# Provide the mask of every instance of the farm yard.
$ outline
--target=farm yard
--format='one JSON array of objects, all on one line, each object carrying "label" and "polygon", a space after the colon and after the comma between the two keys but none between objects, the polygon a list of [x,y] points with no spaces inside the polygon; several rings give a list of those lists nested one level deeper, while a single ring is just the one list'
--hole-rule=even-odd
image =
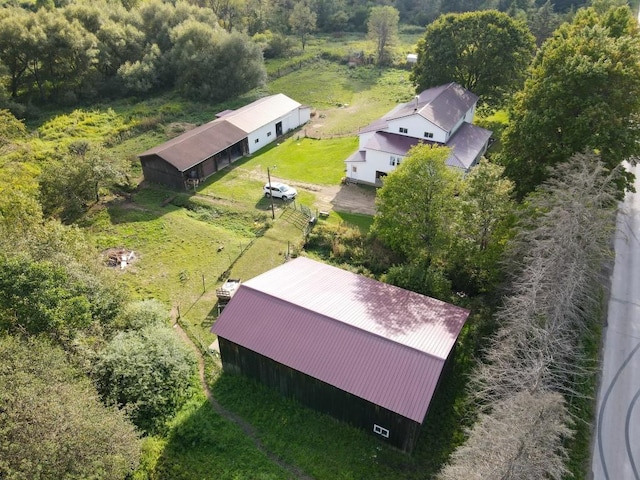
[{"label": "farm yard", "polygon": [[634,121],[640,108],[640,68],[636,16],[627,5],[551,2],[456,13],[447,5],[298,2],[294,7],[270,0],[250,6],[178,2],[27,2],[2,4],[0,143],[0,332],[1,478],[210,479],[457,479],[477,477],[590,478],[593,438],[604,430],[596,402],[606,328],[607,276],[617,204],[633,183],[618,166],[640,150]]},{"label": "farm yard", "polygon": [[[463,374],[446,377],[432,406],[415,451],[411,457],[383,444],[366,433],[308,409],[244,378],[222,375],[218,357],[208,349],[215,337],[208,331],[218,315],[215,290],[227,278],[249,279],[282,263],[288,255],[300,254],[307,217],[298,217],[302,205],[315,215],[327,211],[330,216],[317,219],[318,225],[350,224],[366,233],[373,219],[375,188],[339,183],[344,175],[344,161],[357,147],[357,129],[412,95],[406,70],[352,69],[322,62],[281,77],[268,85],[269,93],[281,92],[315,108],[311,122],[285,139],[221,170],[189,192],[177,192],[146,184],[126,196],[116,196],[93,207],[80,223],[101,251],[119,247],[135,252],[136,260],[116,273],[140,299],[155,298],[166,304],[204,357],[206,380],[217,402],[252,426],[249,436],[237,423],[213,410],[202,393],[194,395],[171,422],[168,435],[146,438],[140,478],[248,478],[269,479],[297,477],[296,471],[317,479],[431,478],[461,435]],[[122,134],[111,150],[130,161],[134,174],[140,175],[136,154],[209,118],[229,105],[205,108],[169,98],[113,107],[115,115],[146,126],[134,135]],[[274,181],[283,181],[299,189],[298,199],[288,205],[274,199],[274,220],[271,216],[271,202],[263,196],[262,187],[267,181],[267,167]],[[238,102],[252,101],[251,94]],[[459,350],[470,344],[462,341]]]}]

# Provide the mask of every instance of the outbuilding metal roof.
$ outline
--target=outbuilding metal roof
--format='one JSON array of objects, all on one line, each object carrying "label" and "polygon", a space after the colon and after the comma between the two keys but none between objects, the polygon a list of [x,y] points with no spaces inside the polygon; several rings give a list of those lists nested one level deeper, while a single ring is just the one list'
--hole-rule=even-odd
[{"label": "outbuilding metal roof", "polygon": [[212,328],[213,333],[282,364],[420,423],[423,421],[446,360],[469,314],[466,310],[438,300],[383,283],[305,258],[300,257],[243,283]]},{"label": "outbuilding metal roof", "polygon": [[157,155],[180,171],[183,172],[212,156],[239,142],[247,137],[247,133],[223,119],[219,119],[200,126],[138,155],[142,157]]},{"label": "outbuilding metal roof", "polygon": [[222,118],[233,125],[249,134],[301,107],[301,104],[294,100],[283,94],[277,94],[257,100],[250,104],[229,113],[225,114]]},{"label": "outbuilding metal roof", "polygon": [[217,119],[198,127],[138,155],[140,157],[156,155],[183,172],[218,153],[243,140],[251,133],[301,107],[301,104],[283,94],[277,94],[263,98],[236,110],[226,110],[220,113]]}]

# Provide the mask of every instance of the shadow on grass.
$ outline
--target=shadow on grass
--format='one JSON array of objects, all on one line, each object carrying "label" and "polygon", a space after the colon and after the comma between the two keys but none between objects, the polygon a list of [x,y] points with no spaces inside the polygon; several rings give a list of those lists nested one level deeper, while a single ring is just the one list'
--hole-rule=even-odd
[{"label": "shadow on grass", "polygon": [[464,390],[464,380],[456,377],[455,370],[452,377],[444,380],[431,408],[414,454],[407,455],[381,442],[365,432],[303,406],[294,400],[283,398],[276,392],[254,381],[241,376],[223,374],[212,387],[213,394],[225,407],[236,413],[253,425],[267,448],[290,464],[294,464],[316,479],[402,479],[433,478],[447,458],[453,447],[461,438],[461,420],[456,400]]},{"label": "shadow on grass", "polygon": [[246,437],[239,427],[215,413],[203,395],[199,395],[185,405],[174,420],[168,441],[156,464],[152,478],[178,480],[204,479],[229,480],[242,479],[275,480],[291,478],[288,474],[268,459],[266,455],[255,447],[252,441]]}]

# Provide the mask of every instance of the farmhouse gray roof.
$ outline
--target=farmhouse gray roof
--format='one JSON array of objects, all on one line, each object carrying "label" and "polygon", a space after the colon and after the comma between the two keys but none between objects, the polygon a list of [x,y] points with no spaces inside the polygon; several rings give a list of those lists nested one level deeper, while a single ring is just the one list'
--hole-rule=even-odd
[{"label": "farmhouse gray roof", "polygon": [[212,332],[223,338],[419,423],[423,421],[446,360],[469,314],[467,310],[430,298],[305,258],[300,257],[250,280],[242,285],[212,328]]},{"label": "farmhouse gray roof", "polygon": [[447,84],[425,90],[418,95],[416,99],[400,105],[383,117],[386,121],[408,116],[416,113],[449,133],[477,101],[479,97],[456,83]]},{"label": "farmhouse gray roof", "polygon": [[492,134],[490,131],[472,124],[465,122],[456,132],[446,145],[453,150],[446,162],[447,165],[468,170],[486,145]]},{"label": "farmhouse gray roof", "polygon": [[426,143],[433,144],[433,142],[429,142],[418,138],[386,132],[376,132],[369,140],[366,144],[365,147],[369,149],[399,155],[406,155],[410,148],[420,143]]},{"label": "farmhouse gray roof", "polygon": [[200,126],[138,155],[140,157],[156,155],[183,172],[246,138],[251,133],[263,126],[284,116],[295,109],[300,108],[301,104],[283,94],[277,94],[262,98],[236,110],[226,110],[218,114],[218,118],[206,124]]}]

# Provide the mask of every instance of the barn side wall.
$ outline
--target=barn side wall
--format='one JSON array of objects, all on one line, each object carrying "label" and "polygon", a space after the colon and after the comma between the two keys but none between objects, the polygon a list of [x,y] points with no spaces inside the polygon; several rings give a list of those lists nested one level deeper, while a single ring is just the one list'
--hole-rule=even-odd
[{"label": "barn side wall", "polygon": [[[278,391],[284,396],[291,397],[309,407],[357,427],[361,428],[380,439],[408,453],[412,451],[419,436],[421,424],[386,409],[270,359],[223,338],[219,337],[220,352],[224,371],[233,374],[241,374],[259,381]],[[374,424],[388,432],[388,439],[374,432]]]},{"label": "barn side wall", "polygon": [[173,188],[181,190],[185,189],[184,181],[182,173],[177,169],[164,160],[154,155],[140,158],[144,177],[147,181],[167,186]]}]

